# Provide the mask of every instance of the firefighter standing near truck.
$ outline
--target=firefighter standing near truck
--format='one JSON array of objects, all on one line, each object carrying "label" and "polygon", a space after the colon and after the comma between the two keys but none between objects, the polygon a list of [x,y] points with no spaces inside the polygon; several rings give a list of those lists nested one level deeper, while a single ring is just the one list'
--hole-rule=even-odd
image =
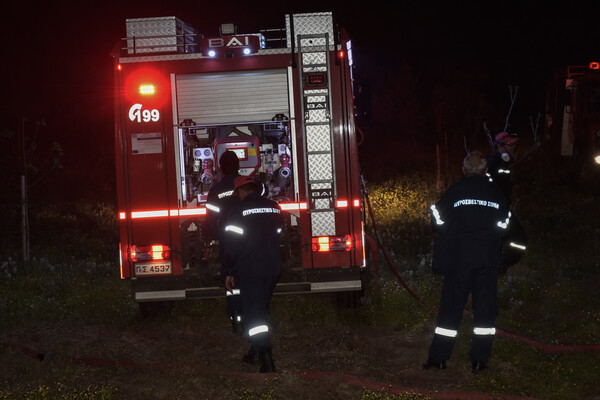
[{"label": "firefighter standing near truck", "polygon": [[283,223],[280,206],[274,201],[260,195],[258,186],[253,178],[248,176],[240,176],[234,180],[235,197],[240,201],[232,212],[225,228],[225,252],[228,270],[226,280],[226,290],[231,290],[236,286],[240,287],[243,311],[246,321],[247,332],[251,347],[244,359],[245,362],[254,363],[257,356],[260,366],[259,372],[276,372],[273,360],[268,317],[268,310],[273,291],[281,273],[282,264],[280,254],[280,235]]},{"label": "firefighter standing near truck", "polygon": [[[238,172],[239,168],[239,160],[236,154],[229,150],[224,152],[219,159],[219,165],[223,175],[221,179],[216,183],[212,185],[208,193],[206,206],[207,210],[205,229],[209,241],[217,239],[220,243],[219,248],[221,264],[221,278],[225,281],[227,269],[225,262],[226,257],[223,255],[224,247],[221,242],[223,237],[224,229],[224,224],[227,220],[232,207],[238,202],[233,195],[234,191],[234,180],[240,176]],[[243,335],[244,329],[244,320],[242,310],[240,291],[238,287],[233,287],[231,291],[227,291],[226,302],[226,310],[232,324],[232,331],[239,336]]]},{"label": "firefighter standing near truck", "polygon": [[[512,134],[507,132],[501,132],[494,137],[494,152],[487,158],[488,172],[491,181],[498,185],[505,194],[511,205],[512,187],[511,166],[517,158],[516,146],[517,146],[519,139],[516,134]],[[517,263],[523,255],[528,241],[525,231],[513,211],[511,218],[511,225],[508,233],[504,240],[501,263],[501,272],[505,272],[511,266]]]},{"label": "firefighter standing near truck", "polygon": [[507,132],[501,132],[495,136],[493,145],[494,151],[487,159],[487,163],[488,173],[492,181],[500,187],[510,201],[512,190],[512,181],[510,168],[512,163],[516,160],[517,156],[516,149],[519,139],[515,134],[511,134]]},{"label": "firefighter standing near truck", "polygon": [[491,352],[492,344],[495,333],[495,323],[497,312],[497,282],[500,264],[501,240],[508,227],[510,213],[506,197],[500,189],[486,179],[486,159],[478,152],[471,152],[464,158],[462,170],[466,178],[448,189],[437,203],[431,207],[433,219],[438,230],[433,257],[433,271],[444,274],[444,279],[437,322],[427,361],[421,366],[425,369],[445,369],[447,361],[451,356],[465,305],[470,293],[474,312],[473,333],[470,353],[473,373],[477,373],[486,368]]}]

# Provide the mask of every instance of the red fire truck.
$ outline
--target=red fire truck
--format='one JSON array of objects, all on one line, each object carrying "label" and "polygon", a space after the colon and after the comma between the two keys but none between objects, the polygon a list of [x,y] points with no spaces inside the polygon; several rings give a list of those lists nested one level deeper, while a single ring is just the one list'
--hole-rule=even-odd
[{"label": "red fire truck", "polygon": [[204,232],[205,207],[208,190],[221,176],[218,160],[225,150],[234,150],[240,161],[240,174],[256,176],[268,190],[268,196],[278,202],[287,216],[281,246],[284,269],[274,293],[341,292],[352,295],[360,292],[365,261],[363,225],[364,217],[354,118],[351,42],[343,29],[338,29],[330,12],[286,15],[282,29],[270,29],[248,34],[238,34],[235,24],[222,24],[216,36],[205,36],[176,17],[126,19],[127,36],[114,54],[115,101],[115,139],[120,245],[121,278],[131,280],[134,298],[142,306],[185,299],[225,296],[225,289],[221,280],[217,244],[207,242]]},{"label": "red fire truck", "polygon": [[600,63],[592,62],[586,66],[570,66],[556,73],[550,86],[547,105],[547,115],[548,119],[547,130],[550,138],[560,138],[560,152],[562,156],[572,157],[579,171],[587,177],[598,174],[600,170]]}]

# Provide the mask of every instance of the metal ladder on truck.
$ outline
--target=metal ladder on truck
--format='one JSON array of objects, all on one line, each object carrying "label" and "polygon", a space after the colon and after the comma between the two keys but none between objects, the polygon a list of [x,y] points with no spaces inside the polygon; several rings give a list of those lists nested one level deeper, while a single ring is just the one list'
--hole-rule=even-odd
[{"label": "metal ladder on truck", "polygon": [[307,78],[307,74],[317,73],[325,76],[325,83],[314,88],[301,83],[303,97],[302,106],[302,131],[304,143],[304,165],[306,173],[306,190],[311,218],[311,224],[312,236],[335,236],[335,202],[337,195],[335,180],[335,162],[331,97],[330,88],[331,77],[329,68],[330,62],[329,50],[330,40],[328,32],[322,34],[297,35],[300,82],[304,82],[302,78]]}]

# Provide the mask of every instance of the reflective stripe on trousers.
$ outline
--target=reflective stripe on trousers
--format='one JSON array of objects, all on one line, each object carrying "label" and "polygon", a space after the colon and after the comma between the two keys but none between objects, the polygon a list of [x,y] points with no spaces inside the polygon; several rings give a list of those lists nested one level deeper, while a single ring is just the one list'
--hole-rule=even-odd
[{"label": "reflective stripe on trousers", "polygon": [[263,333],[268,333],[269,331],[268,325],[259,325],[255,327],[249,329],[248,333],[249,337],[250,337]]},{"label": "reflective stripe on trousers", "polygon": [[435,330],[435,334],[439,335],[453,338],[457,336],[458,332],[457,330],[453,330],[439,327],[436,327]]},{"label": "reflective stripe on trousers", "polygon": [[473,329],[473,333],[476,335],[486,336],[487,335],[495,335],[496,331],[495,327],[487,328],[476,327]]}]

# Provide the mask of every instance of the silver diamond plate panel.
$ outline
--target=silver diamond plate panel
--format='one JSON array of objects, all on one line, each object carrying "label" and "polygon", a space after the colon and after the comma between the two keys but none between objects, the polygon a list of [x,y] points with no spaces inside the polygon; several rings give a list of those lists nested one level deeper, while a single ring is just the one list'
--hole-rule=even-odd
[{"label": "silver diamond plate panel", "polygon": [[[193,29],[188,26],[178,18],[171,16],[172,17],[126,19],[126,24],[128,54],[137,53],[169,52],[183,51],[183,47],[176,46],[183,44],[183,37],[178,35],[184,34],[189,35],[194,33]],[[186,38],[186,44],[191,44],[193,36]]]},{"label": "silver diamond plate panel", "polygon": [[329,132],[329,126],[325,125],[310,125],[306,127],[307,139],[307,149],[309,152],[320,151],[330,151],[330,144],[331,142]]},{"label": "silver diamond plate panel", "polygon": [[[307,13],[293,14],[294,35],[306,35],[327,33],[329,36],[329,43],[333,45],[333,20],[331,12],[325,12],[321,13]],[[291,31],[290,16],[286,14],[286,34],[288,47],[291,47]]]},{"label": "silver diamond plate panel", "polygon": [[319,53],[311,52],[304,52],[302,55],[303,66],[306,66],[314,64],[326,64],[326,54],[323,52],[317,52]]},{"label": "silver diamond plate panel", "polygon": [[309,181],[332,180],[332,161],[331,154],[309,154],[308,159]]},{"label": "silver diamond plate panel", "polygon": [[333,186],[332,185],[331,183],[314,183],[310,185],[311,190],[322,189],[329,189]]},{"label": "silver diamond plate panel", "polygon": [[335,235],[335,215],[333,211],[326,212],[315,212],[311,213],[312,236],[331,236]]},{"label": "silver diamond plate panel", "polygon": [[305,120],[308,122],[314,123],[321,122],[328,122],[329,120],[329,115],[327,111],[328,110],[319,109],[317,110],[309,110],[308,113],[309,117]]},{"label": "silver diamond plate panel", "polygon": [[317,66],[315,67],[311,66],[305,67],[307,66],[303,66],[302,71],[306,73],[317,72],[325,72],[327,71],[327,67],[325,66]]},{"label": "silver diamond plate panel", "polygon": [[326,100],[326,96],[307,96],[307,101],[308,103],[325,102]]},{"label": "silver diamond plate panel", "polygon": [[326,209],[330,208],[330,204],[329,199],[324,199],[315,199],[315,205],[314,209],[319,210]]},{"label": "silver diamond plate panel", "polygon": [[305,90],[304,93],[306,95],[324,95],[328,94],[328,89],[312,89],[310,90]]},{"label": "silver diamond plate panel", "polygon": [[313,52],[317,51],[320,52],[324,52],[328,49],[326,48],[327,42],[324,37],[302,37],[299,41],[303,52]]}]

